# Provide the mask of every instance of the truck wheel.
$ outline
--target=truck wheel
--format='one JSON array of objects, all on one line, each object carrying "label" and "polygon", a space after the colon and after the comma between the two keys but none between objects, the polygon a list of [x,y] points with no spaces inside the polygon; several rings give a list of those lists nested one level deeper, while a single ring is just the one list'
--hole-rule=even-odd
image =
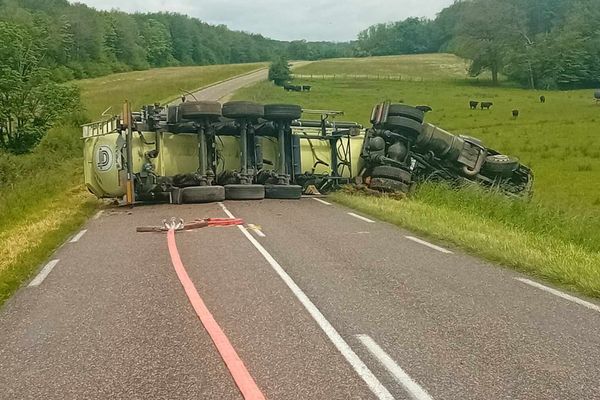
[{"label": "truck wheel", "polygon": [[208,203],[221,201],[225,200],[225,190],[223,186],[197,186],[193,187],[188,187],[181,190],[181,203],[185,204]]},{"label": "truck wheel", "polygon": [[389,129],[393,131],[398,131],[410,134],[416,136],[421,135],[423,127],[421,123],[409,118],[398,116],[389,116],[385,124],[384,123],[384,128]]},{"label": "truck wheel", "polygon": [[408,193],[410,189],[410,185],[393,179],[383,178],[377,177],[379,178],[372,178],[369,186],[371,189],[389,193],[393,192],[397,192]]},{"label": "truck wheel", "polygon": [[264,106],[253,102],[243,101],[234,101],[223,104],[222,111],[223,116],[234,119],[243,118],[248,118],[252,119],[261,118],[264,116]]},{"label": "truck wheel", "polygon": [[390,104],[388,112],[388,116],[398,116],[408,118],[420,123],[423,123],[425,116],[424,112],[414,107],[402,104]]},{"label": "truck wheel", "polygon": [[290,121],[300,119],[302,114],[302,110],[301,106],[297,105],[289,104],[270,104],[264,106],[264,118],[268,120],[286,120]]},{"label": "truck wheel", "polygon": [[400,168],[388,166],[377,166],[372,170],[371,176],[375,178],[385,178],[392,179],[407,183],[410,183],[412,179],[412,174],[409,172]]},{"label": "truck wheel", "polygon": [[265,187],[262,185],[256,185],[250,184],[246,185],[242,184],[234,184],[230,185],[225,185],[225,198],[228,200],[261,200],[265,198]]},{"label": "truck wheel", "polygon": [[487,157],[485,162],[482,167],[482,171],[485,173],[486,172],[496,176],[509,176],[515,171],[519,168],[520,164],[519,160],[514,157],[503,155],[495,155]]},{"label": "truck wheel", "polygon": [[269,199],[292,199],[296,200],[301,198],[302,194],[302,187],[297,185],[265,185],[265,197]]},{"label": "truck wheel", "polygon": [[187,102],[179,104],[179,112],[182,118],[190,120],[196,119],[209,118],[216,118],[221,116],[222,107],[220,103],[212,101],[196,101],[194,102]]}]

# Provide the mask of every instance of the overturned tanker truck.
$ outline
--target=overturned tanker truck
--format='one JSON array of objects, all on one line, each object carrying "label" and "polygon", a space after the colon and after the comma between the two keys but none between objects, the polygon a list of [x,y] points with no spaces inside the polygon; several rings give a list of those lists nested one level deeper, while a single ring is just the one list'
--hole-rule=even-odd
[{"label": "overturned tanker truck", "polygon": [[[281,104],[263,105],[242,100],[225,103],[193,101],[170,106],[148,105],[139,112],[132,112],[126,103],[122,114],[83,126],[85,181],[87,187],[96,197],[122,199],[128,204],[139,202],[202,203],[226,200],[287,199],[299,199],[305,191],[326,193],[347,184],[360,184],[381,192],[409,192],[414,185],[427,181],[447,181],[455,184],[473,182],[512,196],[526,196],[531,193],[533,178],[531,170],[516,159],[486,147],[480,140],[465,136],[457,136],[424,121],[424,112],[409,105],[384,103],[374,106],[371,117],[372,126],[366,129],[358,123],[335,121],[342,112],[321,110],[303,110],[299,105]],[[319,115],[319,119],[311,120],[301,119],[302,115]]]}]

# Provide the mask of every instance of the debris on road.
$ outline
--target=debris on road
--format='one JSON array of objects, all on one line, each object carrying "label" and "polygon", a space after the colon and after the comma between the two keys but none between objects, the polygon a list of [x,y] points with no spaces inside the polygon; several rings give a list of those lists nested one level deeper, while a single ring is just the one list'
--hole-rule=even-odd
[{"label": "debris on road", "polygon": [[178,231],[186,231],[204,228],[207,227],[219,227],[243,225],[244,221],[238,218],[215,218],[197,219],[189,223],[184,223],[183,219],[174,217],[169,220],[163,220],[163,226],[143,226],[135,228],[137,233],[167,232],[171,230]]}]

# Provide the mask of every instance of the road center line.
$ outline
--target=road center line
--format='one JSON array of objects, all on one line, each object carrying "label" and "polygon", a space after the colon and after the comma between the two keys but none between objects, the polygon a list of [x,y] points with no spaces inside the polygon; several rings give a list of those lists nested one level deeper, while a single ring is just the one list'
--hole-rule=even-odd
[{"label": "road center line", "polygon": [[328,202],[318,198],[311,198],[314,200],[325,205],[329,206],[333,205],[332,204]]},{"label": "road center line", "polygon": [[41,284],[50,273],[57,264],[58,264],[59,260],[55,259],[47,263],[45,266],[35,278],[29,283],[28,287],[36,287],[41,285]]},{"label": "road center line", "polygon": [[376,222],[360,215],[351,212],[347,213],[347,214],[351,216],[366,222],[369,223],[374,223]]},{"label": "road center line", "polygon": [[528,279],[522,278],[514,278],[521,282],[531,286],[547,292],[562,298],[578,304],[595,311],[600,313],[600,306],[581,299],[577,297],[569,295],[560,291],[543,285],[534,281]]},{"label": "road center line", "polygon": [[230,372],[244,399],[249,400],[265,400],[264,396],[247,370],[243,362],[240,358],[228,339],[206,306],[189,276],[182,262],[176,245],[175,236],[175,231],[171,229],[167,233],[168,247],[173,266],[189,300],[198,317],[211,338],[214,344]]},{"label": "road center line", "polygon": [[86,233],[88,231],[84,229],[84,230],[81,231],[70,240],[69,243],[74,243],[78,242]]},{"label": "road center line", "polygon": [[387,370],[404,389],[410,396],[414,400],[432,400],[429,394],[404,371],[369,335],[357,335],[357,337],[369,351]]},{"label": "road center line", "polygon": [[443,253],[448,254],[453,254],[453,252],[448,250],[444,248],[430,243],[412,236],[405,236],[406,238],[410,240],[428,247]]},{"label": "road center line", "polygon": [[[264,247],[250,234],[246,228],[242,226],[237,226],[244,235],[254,246],[271,266],[317,323],[322,330],[353,368],[357,374],[361,377],[378,399],[383,400],[390,400],[395,399],[352,349],[315,305]],[[235,218],[233,214],[229,211],[223,203],[219,203],[224,212],[231,218]]]}]

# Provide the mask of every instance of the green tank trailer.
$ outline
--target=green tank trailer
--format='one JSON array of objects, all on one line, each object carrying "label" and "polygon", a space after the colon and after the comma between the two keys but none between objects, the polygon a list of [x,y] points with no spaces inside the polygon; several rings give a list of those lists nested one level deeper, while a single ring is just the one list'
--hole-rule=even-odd
[{"label": "green tank trailer", "polygon": [[[366,129],[358,123],[336,121],[341,112],[322,110],[303,110],[299,105],[283,104],[263,105],[251,102],[237,101],[225,103],[193,101],[170,106],[148,105],[139,112],[132,112],[126,103],[122,115],[83,126],[85,183],[89,190],[99,198],[124,198],[127,203],[143,202],[202,203],[226,200],[250,200],[267,198],[298,199],[308,188],[325,193],[346,184],[365,184],[372,189],[385,192],[407,192],[416,184],[427,181],[472,182],[515,196],[527,196],[531,192],[533,177],[531,170],[512,157],[506,156],[484,146],[482,142],[470,137],[454,135],[424,121],[424,111],[402,104],[383,103],[374,107],[371,117],[372,126]],[[311,120],[301,119],[302,115],[319,115],[318,119]]]}]

